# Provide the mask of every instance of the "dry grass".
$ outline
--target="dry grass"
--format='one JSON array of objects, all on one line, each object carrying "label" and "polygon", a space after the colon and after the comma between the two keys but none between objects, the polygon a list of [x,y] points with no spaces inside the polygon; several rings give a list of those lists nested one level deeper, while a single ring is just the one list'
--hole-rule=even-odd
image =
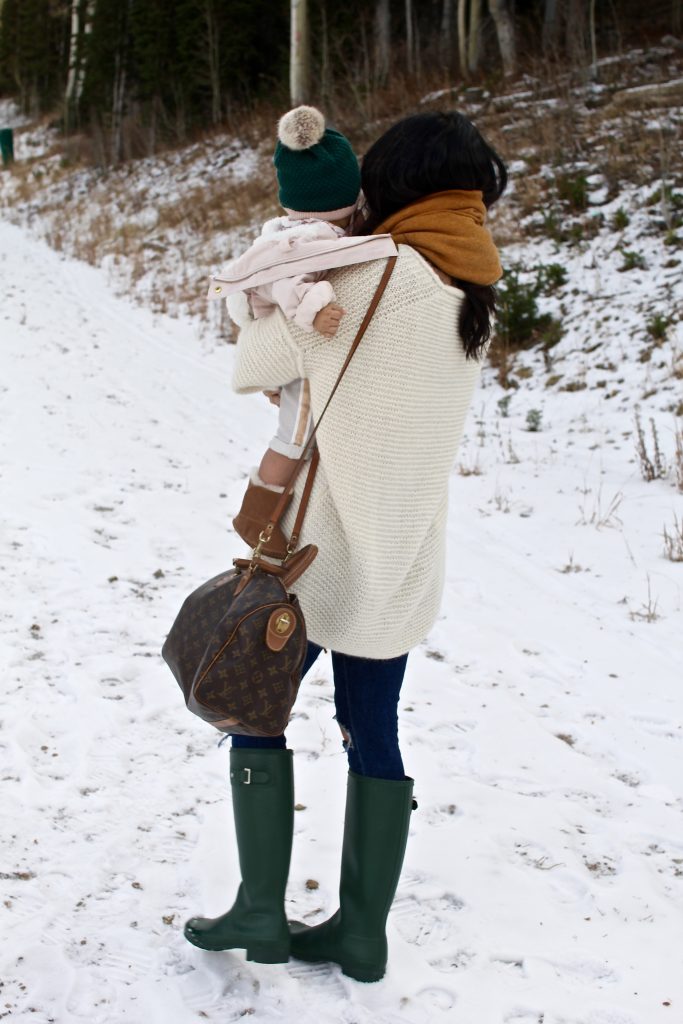
[{"label": "dry grass", "polygon": [[563,574],[571,574],[589,571],[575,562],[573,552],[571,552],[568,561],[561,569],[557,569],[556,571]]},{"label": "dry grass", "polygon": [[619,528],[624,524],[617,514],[625,495],[620,491],[616,492],[606,506],[603,501],[602,486],[601,484],[591,503],[589,499],[593,493],[590,488],[584,488],[582,492],[584,498],[580,504],[580,517],[576,525],[592,525],[599,530],[605,528]]},{"label": "dry grass", "polygon": [[640,608],[636,610],[630,610],[629,615],[632,621],[644,621],[650,623],[657,621],[661,616],[658,611],[658,599],[652,595],[650,578],[648,573],[647,580],[647,599],[642,603]]},{"label": "dry grass", "polygon": [[261,221],[279,212],[271,177],[260,173],[244,181],[233,183],[214,183],[201,187],[196,187],[182,196],[179,201],[159,207],[157,227],[162,231],[184,226],[194,232],[218,232],[232,230],[255,220]]},{"label": "dry grass", "polygon": [[635,416],[636,438],[636,450],[643,479],[648,482],[667,477],[667,465],[661,450],[657,431],[654,419],[650,419],[652,451],[650,452],[640,418],[639,410],[636,410]]},{"label": "dry grass", "polygon": [[496,334],[488,348],[487,357],[490,364],[496,371],[496,378],[501,387],[506,390],[520,387],[514,373],[517,361],[517,350],[513,349],[507,338],[501,334]]},{"label": "dry grass", "polygon": [[683,431],[680,426],[676,423],[675,432],[674,475],[676,486],[679,492],[683,493]]},{"label": "dry grass", "polygon": [[457,470],[460,475],[465,477],[474,476],[480,476],[484,473],[480,463],[480,458],[479,449],[475,449],[474,456],[467,455],[465,459],[461,460],[458,464]]},{"label": "dry grass", "polygon": [[665,557],[671,561],[676,562],[683,562],[683,521],[680,521],[675,513],[673,525],[668,527],[664,525],[663,529],[664,549]]}]

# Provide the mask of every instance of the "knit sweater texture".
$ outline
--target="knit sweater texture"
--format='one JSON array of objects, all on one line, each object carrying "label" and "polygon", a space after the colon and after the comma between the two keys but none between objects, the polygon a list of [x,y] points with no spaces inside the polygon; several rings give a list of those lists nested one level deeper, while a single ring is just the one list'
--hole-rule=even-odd
[{"label": "knit sweater texture", "polygon": [[[309,639],[330,650],[365,658],[393,658],[408,651],[426,637],[438,614],[443,589],[449,478],[481,366],[476,360],[467,360],[456,330],[463,292],[442,282],[426,261],[411,247],[400,244],[398,261],[381,302],[348,368],[317,433],[320,462],[299,544],[315,543],[320,551],[315,561],[293,587],[305,615]],[[242,328],[236,345],[233,385],[238,394],[276,388],[300,377],[309,378],[313,418],[318,419],[382,275],[384,259],[330,272],[328,277],[346,314],[334,339],[304,332],[277,311]],[[307,472],[304,468],[297,481],[295,495],[282,525],[290,533]]]}]

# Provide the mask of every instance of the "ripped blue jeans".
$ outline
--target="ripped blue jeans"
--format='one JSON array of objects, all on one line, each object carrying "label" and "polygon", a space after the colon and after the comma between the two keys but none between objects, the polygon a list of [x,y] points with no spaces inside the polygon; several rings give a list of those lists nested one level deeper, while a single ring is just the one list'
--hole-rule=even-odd
[{"label": "ripped blue jeans", "polygon": [[[407,654],[391,659],[369,659],[332,652],[334,683],[335,717],[341,729],[350,769],[357,774],[383,779],[402,780],[406,777],[398,741],[398,702],[407,662]],[[276,737],[256,737],[231,735],[232,748],[286,748],[286,739],[284,735]],[[302,672],[302,680],[323,649],[309,641]]]}]

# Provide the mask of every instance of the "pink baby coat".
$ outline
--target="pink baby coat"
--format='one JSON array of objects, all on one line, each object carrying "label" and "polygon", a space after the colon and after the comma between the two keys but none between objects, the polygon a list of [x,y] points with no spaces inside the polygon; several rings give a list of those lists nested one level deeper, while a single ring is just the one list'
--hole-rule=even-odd
[{"label": "pink baby coat", "polygon": [[321,220],[295,221],[282,217],[266,222],[261,235],[244,254],[224,266],[219,274],[211,278],[208,297],[214,299],[227,298],[230,315],[240,323],[239,315],[235,316],[236,306],[229,298],[239,292],[247,295],[252,316],[256,318],[268,315],[277,304],[287,317],[305,330],[312,330],[313,319],[319,310],[336,299],[332,287],[323,277],[328,270],[398,254],[390,235],[346,236],[340,228]]}]

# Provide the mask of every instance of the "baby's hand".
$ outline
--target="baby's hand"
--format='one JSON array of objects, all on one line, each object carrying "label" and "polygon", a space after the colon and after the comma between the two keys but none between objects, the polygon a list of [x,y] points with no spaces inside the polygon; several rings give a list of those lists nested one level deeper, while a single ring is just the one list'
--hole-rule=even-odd
[{"label": "baby's hand", "polygon": [[269,400],[272,404],[279,406],[280,404],[280,389],[276,390],[265,390],[263,393]]},{"label": "baby's hand", "polygon": [[329,303],[318,312],[313,321],[313,326],[315,330],[327,337],[334,337],[338,329],[342,316],[345,315],[345,310],[335,303]]}]

